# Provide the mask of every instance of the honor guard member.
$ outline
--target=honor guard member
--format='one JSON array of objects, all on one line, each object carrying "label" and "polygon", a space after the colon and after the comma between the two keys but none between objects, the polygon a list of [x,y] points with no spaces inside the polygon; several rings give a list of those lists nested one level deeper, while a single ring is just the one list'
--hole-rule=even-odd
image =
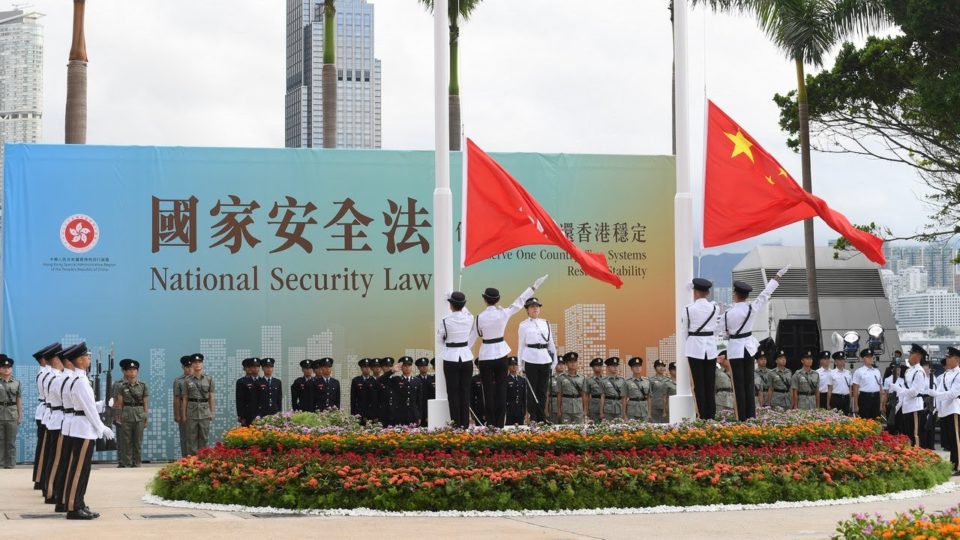
[{"label": "honor guard member", "polygon": [[63,379],[56,394],[51,390],[47,394],[51,404],[56,397],[62,405],[62,420],[60,427],[59,437],[55,437],[55,432],[48,430],[47,433],[50,438],[47,442],[49,460],[41,465],[43,471],[45,503],[56,504],[55,512],[67,512],[66,502],[67,494],[64,490],[68,480],[68,475],[75,444],[80,442],[74,433],[74,424],[81,421],[75,413],[78,408],[73,393],[80,390],[78,386],[90,384],[85,371],[75,366],[69,358],[73,358],[72,352],[81,346],[75,345],[62,350],[59,354],[63,367]]},{"label": "honor guard member", "polygon": [[332,368],[334,362],[333,358],[326,357],[317,361],[315,365],[319,370],[314,389],[314,396],[317,412],[322,412],[331,409],[340,409],[341,390],[339,381],[331,376]]},{"label": "honor guard member", "polygon": [[563,356],[563,360],[566,365],[566,372],[558,375],[558,387],[559,399],[557,409],[560,413],[559,422],[565,424],[583,424],[586,420],[586,411],[589,404],[586,389],[586,379],[578,373],[578,352],[568,352]]},{"label": "honor guard member", "polygon": [[404,356],[399,359],[400,374],[394,377],[390,377],[387,382],[391,388],[394,401],[394,405],[391,416],[391,425],[400,426],[416,426],[420,424],[421,385],[419,379],[412,375],[413,358],[409,356]]},{"label": "honor guard member", "polygon": [[511,350],[504,340],[504,334],[510,318],[521,310],[527,301],[546,279],[546,274],[536,280],[532,286],[523,291],[511,305],[505,308],[499,306],[500,294],[496,288],[487,288],[482,295],[487,307],[475,317],[475,333],[482,340],[478,355],[479,362],[478,366],[483,384],[485,413],[484,417],[488,426],[503,427],[505,422],[506,392],[507,358]]},{"label": "honor guard member", "polygon": [[935,394],[935,379],[936,377],[929,359],[923,359],[921,364],[927,377],[929,392],[923,398],[926,415],[924,427],[925,435],[920,436],[923,443],[923,447],[931,450],[935,450],[936,433],[937,419],[934,400]]},{"label": "honor guard member", "polygon": [[177,425],[178,429],[181,456],[187,456],[186,436],[185,419],[182,415],[185,403],[184,381],[192,374],[192,356],[186,355],[180,358],[182,370],[182,374],[176,378],[173,384],[173,411],[174,421]]},{"label": "honor guard member", "polygon": [[[473,414],[475,425],[479,427],[486,424],[485,417],[485,410],[484,402],[485,396],[482,379],[479,373],[473,375],[471,379],[470,408]],[[479,369],[479,360],[475,359],[474,362]]]},{"label": "honor guard member", "polygon": [[771,405],[767,401],[769,390],[769,379],[770,371],[767,367],[766,351],[762,348],[756,353],[756,368],[754,376],[754,384],[756,392],[757,407],[768,407]]},{"label": "honor guard member", "polygon": [[819,392],[818,397],[817,407],[823,409],[830,409],[829,396],[829,387],[832,374],[831,361],[831,353],[828,351],[820,351],[817,357],[819,362],[820,366],[816,371],[819,379],[818,388]]},{"label": "honor guard member", "polygon": [[393,403],[392,389],[388,383],[389,379],[395,375],[393,367],[395,360],[391,357],[384,357],[379,359],[379,366],[381,369],[381,374],[378,379],[377,392],[377,404],[376,408],[377,412],[378,420],[382,425],[391,425],[391,418]]},{"label": "honor guard member", "polygon": [[754,365],[754,356],[759,348],[759,342],[752,334],[755,321],[777,287],[781,278],[788,271],[790,264],[777,272],[776,276],[769,280],[762,292],[752,302],[747,303],[748,298],[753,289],[750,285],[742,281],[734,281],[733,286],[733,296],[734,304],[724,313],[724,325],[728,340],[728,359],[730,366],[731,383],[733,387],[738,419],[742,421],[756,416]]},{"label": "honor guard member", "polygon": [[419,372],[416,377],[420,384],[421,402],[419,407],[420,413],[420,427],[427,427],[427,405],[430,400],[435,399],[435,376],[429,373],[430,365],[430,360],[424,356],[415,360],[414,364]]},{"label": "honor guard member", "polygon": [[[73,408],[65,409],[63,404],[65,383],[76,377],[71,359],[62,352],[58,357],[49,359],[51,365],[55,371],[52,377],[48,378],[45,390],[46,400],[46,410],[42,419],[45,430],[46,440],[44,444],[47,449],[41,468],[40,477],[43,488],[42,493],[47,504],[54,504],[58,501],[54,496],[54,483],[50,481],[55,478],[58,467],[63,456],[63,437],[64,411],[69,410],[72,414]],[[59,448],[61,453],[57,454]]]},{"label": "honor guard member", "polygon": [[677,386],[676,379],[677,375],[676,371],[676,362],[671,362],[668,366],[669,379],[667,393],[666,407],[665,414],[668,422],[670,415],[670,410],[669,406],[670,402],[669,397],[677,395]]},{"label": "honor guard member", "polygon": [[541,423],[545,421],[545,410],[536,404],[543,404],[547,399],[551,373],[558,362],[555,338],[551,333],[549,322],[539,317],[543,304],[536,298],[530,298],[523,304],[529,317],[519,324],[518,331],[518,354],[519,367],[523,372],[537,400],[530,399],[530,411],[531,417],[535,423]]},{"label": "honor guard member", "polygon": [[887,421],[886,429],[891,434],[895,435],[900,433],[899,429],[902,424],[900,409],[897,405],[899,404],[898,392],[903,375],[906,370],[906,366],[902,364],[902,358],[899,362],[895,357],[891,364],[886,369],[884,373],[883,388],[881,396],[881,410],[884,411]]},{"label": "honor guard member", "polygon": [[376,398],[376,386],[377,382],[371,373],[370,364],[371,360],[368,358],[363,358],[358,361],[358,365],[361,370],[361,374],[353,378],[351,382],[350,397],[350,415],[360,417],[361,424],[366,425],[367,422],[371,420],[371,414]]},{"label": "honor guard member", "polygon": [[20,381],[13,378],[12,369],[15,361],[4,354],[0,353],[0,466],[6,469],[14,469],[16,462],[16,437],[18,428],[23,419],[22,408],[22,391]]},{"label": "honor guard member", "polygon": [[667,392],[670,379],[667,373],[667,367],[665,363],[659,359],[654,362],[655,374],[650,379],[650,420],[655,423],[665,423],[669,420],[666,415],[667,405]]},{"label": "honor guard member", "polygon": [[901,413],[901,421],[900,432],[908,437],[914,446],[922,446],[925,441],[921,437],[926,421],[926,413],[923,401],[923,396],[929,393],[929,385],[927,377],[920,363],[927,355],[926,349],[916,344],[912,344],[908,358],[909,366],[900,381],[900,386],[898,390],[898,407]]},{"label": "honor guard member", "polygon": [[819,401],[819,376],[817,372],[812,369],[813,355],[813,350],[805,350],[802,354],[801,360],[802,364],[802,368],[793,374],[791,379],[792,405],[793,409],[808,410],[816,409]]},{"label": "honor guard member", "polygon": [[941,439],[944,449],[949,451],[949,457],[953,470],[953,476],[960,476],[958,469],[958,449],[960,449],[960,425],[957,420],[960,416],[960,376],[960,350],[953,347],[948,347],[945,359],[945,371],[938,379],[936,390],[936,405],[940,419],[941,433]]},{"label": "honor guard member", "polygon": [[295,379],[291,386],[291,407],[293,411],[311,411],[315,408],[313,406],[312,391],[314,374],[311,359],[304,359],[299,362],[302,372],[302,376]]},{"label": "honor guard member", "polygon": [[626,418],[630,420],[635,420],[646,422],[650,421],[649,408],[649,399],[651,392],[649,380],[643,376],[643,359],[639,357],[633,357],[628,360],[628,365],[632,372],[633,376],[627,379],[625,385],[627,390],[626,394],[628,399],[627,401]]},{"label": "honor guard member", "polygon": [[276,414],[282,412],[283,394],[282,390],[283,386],[281,381],[273,376],[273,371],[276,363],[275,358],[261,358],[261,368],[263,373],[261,377],[261,391],[258,414],[262,417]]},{"label": "honor guard member", "polygon": [[45,428],[42,423],[43,414],[46,410],[45,393],[45,387],[46,379],[51,376],[53,370],[48,364],[46,354],[53,356],[60,353],[61,349],[60,343],[54,343],[43,348],[33,354],[34,359],[38,362],[39,368],[36,381],[39,402],[36,408],[34,417],[37,429],[37,439],[33,464],[33,477],[35,491],[43,489],[40,479],[41,466],[44,456]]},{"label": "honor guard member", "polygon": [[235,398],[238,423],[242,426],[248,426],[258,417],[258,405],[262,388],[259,380],[260,362],[259,358],[252,357],[242,360],[242,365],[245,372],[245,376],[238,379],[236,383],[236,394]]},{"label": "honor guard member", "polygon": [[525,420],[527,409],[528,382],[523,376],[519,375],[519,362],[518,358],[514,356],[509,356],[508,362],[506,425],[523,425]]},{"label": "honor guard member", "polygon": [[852,375],[846,368],[846,358],[844,352],[839,351],[832,354],[835,364],[835,368],[831,370],[829,375],[828,394],[826,401],[830,404],[830,408],[842,411],[845,415],[849,415],[851,411],[850,403],[851,405],[850,396],[852,380]]},{"label": "honor guard member", "polygon": [[717,373],[715,379],[716,403],[718,412],[736,412],[736,408],[737,404],[734,395],[733,378],[730,365],[726,351],[719,351],[717,358]]},{"label": "honor guard member", "polygon": [[770,373],[770,390],[768,395],[768,399],[772,407],[782,410],[788,410],[793,408],[791,394],[792,373],[786,366],[786,352],[778,349],[775,361],[777,366]]},{"label": "honor guard member", "polygon": [[138,378],[140,363],[132,359],[124,359],[119,362],[123,375],[123,380],[119,382],[116,392],[113,397],[114,401],[113,409],[115,422],[118,426],[118,438],[123,441],[119,446],[119,456],[120,465],[124,467],[140,467],[142,463],[142,446],[144,432],[147,426],[149,415],[149,393],[147,385]]},{"label": "honor guard member", "polygon": [[463,292],[455,291],[447,296],[448,305],[451,312],[442,319],[437,331],[436,342],[443,368],[443,373],[447,390],[448,405],[452,422],[458,428],[465,429],[469,426],[472,401],[472,391],[473,359],[472,346],[477,337],[473,316],[466,308],[467,299]]},{"label": "honor guard member", "polygon": [[212,378],[203,373],[204,363],[204,355],[195,352],[191,357],[191,375],[183,380],[184,394],[182,415],[186,429],[186,445],[187,455],[195,455],[199,449],[208,447],[209,431],[214,414],[214,400],[215,386]]},{"label": "honor guard member", "polygon": [[696,278],[692,281],[694,302],[687,305],[681,315],[684,332],[685,350],[693,380],[695,398],[699,416],[703,419],[713,419],[716,413],[715,390],[716,362],[717,350],[715,336],[720,310],[716,304],[708,299],[712,285],[711,281],[701,278]]},{"label": "honor guard member", "polygon": [[604,364],[603,359],[599,358],[593,358],[589,364],[593,373],[592,377],[587,378],[586,389],[589,397],[588,412],[588,416],[593,423],[599,423],[601,419],[601,402],[603,394],[603,387],[602,383]]},{"label": "honor guard member", "polygon": [[620,370],[619,366],[620,360],[618,357],[611,357],[606,359],[605,364],[608,375],[601,380],[603,387],[603,396],[601,399],[602,420],[615,422],[624,418],[624,409],[626,408],[627,390],[625,381],[619,374]]},{"label": "honor guard member", "polygon": [[859,352],[864,365],[860,367],[853,373],[851,387],[852,411],[854,415],[869,419],[878,419],[881,414],[881,403],[882,377],[880,371],[874,365],[875,355],[873,349],[867,348]]},{"label": "honor guard member", "polygon": [[560,393],[559,376],[566,373],[566,362],[558,361],[548,380],[548,394],[546,402],[544,405],[544,415],[548,423],[560,423],[560,411],[557,406]]}]

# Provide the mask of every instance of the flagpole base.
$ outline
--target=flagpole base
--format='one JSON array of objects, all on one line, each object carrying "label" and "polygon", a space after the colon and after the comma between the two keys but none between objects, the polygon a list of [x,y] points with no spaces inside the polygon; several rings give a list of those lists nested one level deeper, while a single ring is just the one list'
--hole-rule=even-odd
[{"label": "flagpole base", "polygon": [[448,400],[444,399],[430,399],[427,404],[428,414],[428,428],[431,429],[446,427],[450,420]]},{"label": "flagpole base", "polygon": [[693,395],[676,395],[669,397],[669,411],[670,415],[669,422],[672,424],[677,424],[683,421],[696,419],[696,407]]}]

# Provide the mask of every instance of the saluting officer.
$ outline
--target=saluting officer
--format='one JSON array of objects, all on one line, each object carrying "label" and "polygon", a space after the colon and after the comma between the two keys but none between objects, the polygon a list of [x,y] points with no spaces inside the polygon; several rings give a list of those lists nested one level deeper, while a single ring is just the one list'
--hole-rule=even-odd
[{"label": "saluting officer", "polygon": [[283,386],[281,381],[273,376],[273,372],[276,362],[274,358],[267,357],[261,359],[262,376],[260,377],[261,391],[259,398],[258,415],[262,417],[276,414],[282,412],[283,394]]},{"label": "saluting officer", "polygon": [[830,380],[828,386],[828,396],[826,401],[830,404],[830,408],[842,411],[845,415],[849,415],[851,410],[850,405],[850,386],[852,383],[852,376],[846,368],[846,357],[843,351],[833,352],[833,358],[835,362],[835,367],[830,373]]},{"label": "saluting officer", "polygon": [[565,424],[583,424],[586,419],[586,411],[589,405],[586,390],[586,379],[578,373],[578,352],[568,352],[562,357],[566,367],[566,372],[558,375],[558,398],[557,409],[560,413],[559,422]]},{"label": "saluting officer", "polygon": [[315,367],[319,369],[319,375],[316,380],[314,388],[314,396],[317,412],[322,412],[331,409],[340,409],[340,403],[341,391],[339,381],[331,376],[332,367],[334,362],[333,358],[325,357],[316,362]]},{"label": "saluting officer", "polygon": [[[479,372],[471,377],[470,408],[473,412],[475,424],[478,427],[485,424],[485,410],[484,402],[485,396],[482,378]],[[478,364],[479,360],[475,359],[473,364]]]},{"label": "saluting officer", "polygon": [[528,389],[528,382],[523,376],[519,374],[518,358],[515,356],[509,356],[508,362],[506,425],[523,425],[527,409],[526,405]]},{"label": "saluting officer", "polygon": [[813,355],[813,351],[808,349],[803,352],[801,358],[802,368],[793,374],[791,380],[792,408],[803,410],[811,410],[816,409],[819,401],[819,376],[817,372],[812,370]]},{"label": "saluting officer", "polygon": [[173,412],[174,420],[177,425],[178,429],[181,456],[187,456],[186,432],[185,419],[183,412],[186,398],[185,387],[184,385],[186,378],[192,374],[192,355],[185,355],[180,358],[180,362],[182,367],[182,374],[175,379],[173,385]]},{"label": "saluting officer", "polygon": [[251,357],[242,360],[242,365],[245,372],[245,376],[238,379],[236,385],[235,398],[238,422],[242,426],[248,426],[258,417],[258,403],[260,398],[261,388],[259,379],[260,363],[260,358]]},{"label": "saluting officer", "polygon": [[754,376],[755,383],[754,383],[756,395],[756,405],[759,407],[769,407],[771,404],[767,401],[769,390],[769,381],[770,371],[767,367],[766,351],[761,348],[756,355],[756,368]]},{"label": "saluting officer", "polygon": [[120,453],[119,457],[120,465],[124,467],[140,467],[142,463],[142,445],[144,432],[148,424],[149,412],[149,393],[147,385],[138,378],[140,363],[133,359],[123,359],[119,363],[124,376],[117,389],[114,399],[114,419],[119,428],[119,438],[123,441],[119,446]]},{"label": "saluting officer", "polygon": [[606,359],[605,364],[608,375],[601,380],[603,388],[603,396],[601,399],[601,409],[602,413],[601,420],[611,421],[615,422],[624,418],[624,412],[627,396],[626,384],[623,378],[619,374],[620,370],[619,365],[620,361],[619,357],[611,357]]},{"label": "saluting officer", "polygon": [[718,412],[734,412],[736,409],[736,401],[734,397],[733,379],[726,351],[719,351],[717,358],[717,373],[715,379],[716,405]]},{"label": "saluting officer", "polygon": [[818,358],[820,366],[816,371],[818,378],[818,396],[817,407],[823,409],[830,409],[829,394],[829,387],[833,371],[831,367],[831,353],[828,351],[819,351]]},{"label": "saluting officer", "polygon": [[649,404],[651,413],[650,418],[653,423],[665,423],[669,420],[666,415],[667,405],[667,394],[670,378],[667,374],[667,365],[661,360],[657,359],[654,363],[655,375],[650,378],[650,400]]},{"label": "saluting officer", "polygon": [[201,353],[194,353],[191,357],[192,374],[183,380],[184,392],[182,415],[186,429],[186,455],[195,455],[199,449],[208,447],[210,425],[214,415],[215,405],[214,401],[215,387],[213,379],[207,375],[203,373],[204,357]]},{"label": "saluting officer", "polygon": [[421,384],[418,378],[412,376],[413,357],[404,356],[399,359],[400,375],[388,378],[386,382],[391,387],[394,404],[391,416],[391,425],[400,425],[404,426],[419,425],[421,417],[420,413],[421,393]]},{"label": "saluting officer", "polygon": [[649,397],[651,392],[649,380],[643,376],[643,359],[640,357],[633,357],[628,360],[628,364],[633,376],[626,379],[627,397],[627,405],[626,418],[630,420],[636,420],[646,422],[650,421],[649,410]]},{"label": "saluting officer", "polygon": [[0,465],[6,469],[14,469],[16,462],[16,437],[18,428],[23,419],[22,402],[22,391],[20,381],[13,378],[12,369],[15,361],[4,354],[0,353]]},{"label": "saluting officer", "polygon": [[960,366],[960,350],[953,347],[948,347],[945,359],[945,371],[938,379],[935,391],[936,395],[936,405],[940,419],[941,433],[941,438],[944,448],[950,452],[949,458],[953,469],[953,476],[960,476],[958,469],[958,449],[960,449],[960,424],[958,420],[960,416]]},{"label": "saluting officer", "polygon": [[586,380],[586,390],[589,396],[588,413],[590,420],[594,423],[599,423],[601,419],[601,402],[603,394],[603,387],[602,383],[604,362],[602,358],[592,358],[590,365],[593,375]]},{"label": "saluting officer", "polygon": [[376,379],[371,375],[370,362],[370,358],[363,358],[358,361],[358,365],[361,370],[361,374],[353,378],[351,382],[350,399],[351,404],[350,409],[350,414],[354,416],[359,416],[361,420],[361,424],[365,424],[371,420],[372,409],[375,404],[376,396]]},{"label": "saluting officer", "polygon": [[869,419],[876,419],[880,417],[881,392],[882,388],[881,373],[874,365],[874,350],[867,348],[859,352],[864,365],[857,369],[853,374],[851,390],[852,400],[852,411],[854,415]]},{"label": "saluting officer", "polygon": [[34,490],[43,490],[40,475],[42,469],[40,465],[44,460],[45,427],[42,422],[43,415],[46,410],[45,393],[46,379],[51,376],[53,370],[48,364],[45,354],[55,350],[55,354],[60,353],[61,347],[59,343],[54,343],[43,348],[33,354],[34,359],[38,362],[39,368],[36,380],[39,402],[35,410],[34,418],[37,426],[37,439],[33,464],[33,472]]},{"label": "saluting officer", "polygon": [[715,386],[717,347],[714,334],[718,323],[719,307],[708,299],[712,285],[711,281],[701,278],[696,278],[692,281],[694,302],[687,305],[681,315],[684,332],[685,350],[689,365],[694,387],[694,392],[700,419],[714,419],[716,412],[716,401]]},{"label": "saluting officer", "polygon": [[769,377],[770,387],[768,399],[772,407],[782,410],[788,410],[792,408],[791,391],[792,373],[786,366],[786,354],[784,350],[778,350],[775,361],[777,366],[770,372]]},{"label": "saluting officer", "polygon": [[311,359],[304,359],[299,362],[302,372],[302,376],[295,379],[291,386],[291,408],[295,411],[314,411],[312,393],[314,372]]},{"label": "saluting officer", "polygon": [[435,376],[429,373],[430,365],[430,359],[425,357],[417,358],[414,363],[418,371],[416,377],[420,384],[421,402],[419,408],[421,417],[420,422],[421,427],[427,427],[427,402],[435,398]]},{"label": "saluting officer", "polygon": [[924,407],[923,396],[930,393],[927,376],[920,364],[921,360],[926,359],[927,351],[922,347],[916,344],[912,344],[908,358],[909,367],[904,375],[900,380],[900,386],[898,390],[898,409],[902,412],[900,432],[909,437],[913,446],[922,446],[925,441],[921,436],[921,432],[926,424],[926,411]]}]

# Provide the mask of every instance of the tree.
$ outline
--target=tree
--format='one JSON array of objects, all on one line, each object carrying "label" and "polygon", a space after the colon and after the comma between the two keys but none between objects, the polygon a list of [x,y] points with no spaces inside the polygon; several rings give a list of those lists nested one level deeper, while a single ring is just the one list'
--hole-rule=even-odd
[{"label": "tree", "polygon": [[[880,0],[691,0],[694,5],[705,4],[715,10],[750,14],[755,17],[760,27],[781,51],[795,64],[797,79],[796,101],[799,142],[802,170],[802,187],[808,192],[812,192],[809,134],[809,108],[804,65],[821,66],[830,50],[846,37],[855,34],[869,32],[882,26],[887,19],[884,3]],[[804,221],[805,261],[810,316],[819,322],[819,308],[813,223],[813,218]]]},{"label": "tree", "polygon": [[[960,4],[954,0],[887,0],[887,8],[903,34],[887,37],[871,37],[859,48],[849,43],[844,44],[832,68],[807,78],[811,104],[809,110],[814,147],[819,151],[854,153],[914,167],[933,193],[929,197],[933,210],[930,222],[923,233],[906,237],[930,240],[960,234],[960,114],[960,15]],[[788,143],[796,148],[799,130],[795,92],[774,97],[781,110],[780,125],[792,136]]]},{"label": "tree", "polygon": [[88,58],[85,43],[84,25],[85,7],[85,0],[74,0],[73,19],[73,34],[69,58],[67,80],[67,95],[65,117],[65,143],[70,144],[86,144],[87,97],[87,70]]},{"label": "tree", "polygon": [[[461,136],[461,116],[459,79],[458,74],[459,20],[467,21],[474,10],[482,0],[450,0],[448,6],[448,13],[450,32],[449,117],[450,149],[454,151],[460,150]],[[434,6],[434,0],[417,0],[432,13]]]},{"label": "tree", "polygon": [[325,0],[323,4],[324,23],[323,30],[324,44],[321,89],[322,94],[323,132],[323,148],[337,148],[337,79],[335,29],[336,21],[335,0]]}]

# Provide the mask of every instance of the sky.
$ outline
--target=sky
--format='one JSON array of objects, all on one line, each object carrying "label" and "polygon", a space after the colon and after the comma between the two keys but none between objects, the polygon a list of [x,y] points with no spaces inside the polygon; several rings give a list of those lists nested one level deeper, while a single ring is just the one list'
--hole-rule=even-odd
[{"label": "sky", "polygon": [[[465,132],[487,151],[512,152],[627,154],[671,154],[671,79],[672,41],[667,0],[485,0],[461,30],[461,84]],[[88,0],[86,29],[89,64],[88,144],[265,147],[282,147],[284,142],[283,110],[285,86],[285,2],[281,0]],[[747,17],[708,13],[698,9],[691,14],[689,52],[690,108],[694,190],[702,190],[703,127],[705,95],[717,103],[799,179],[800,156],[787,148],[772,96],[796,87],[795,69]],[[388,149],[433,149],[433,21],[416,0],[375,0],[375,50],[383,65],[383,148]],[[814,153],[812,161],[813,191],[855,223],[879,222],[899,236],[918,232],[926,222],[925,186],[911,169],[858,156]],[[31,9],[45,14],[44,143],[62,143],[72,3],[65,0],[33,0]],[[801,244],[803,226],[798,223],[744,242],[705,250],[704,254],[744,250],[761,243]],[[818,220],[815,237],[819,246],[838,236]]]}]

